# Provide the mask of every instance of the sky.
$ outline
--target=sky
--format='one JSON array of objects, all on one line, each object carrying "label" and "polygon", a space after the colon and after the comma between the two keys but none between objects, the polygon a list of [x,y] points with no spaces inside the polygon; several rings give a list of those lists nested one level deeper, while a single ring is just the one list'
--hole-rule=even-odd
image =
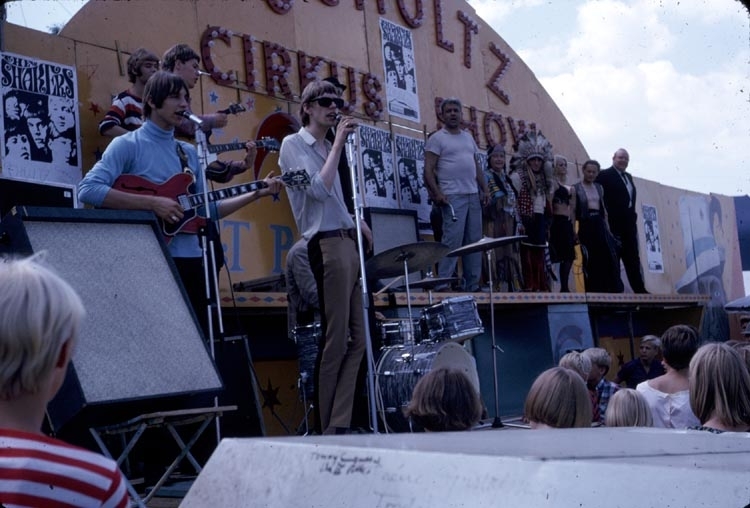
[{"label": "sky", "polygon": [[729,195],[750,194],[750,29],[747,9],[738,0],[628,0],[468,0],[478,13],[511,47],[530,68],[562,111],[592,157],[608,167],[615,149],[624,146],[630,153],[630,170],[634,175],[678,188]]},{"label": "sky", "polygon": [[[478,14],[513,48],[533,72],[563,112],[591,156],[607,167],[616,148],[625,147],[630,153],[630,170],[634,175],[682,189],[731,195],[750,194],[750,34],[748,10],[737,0],[468,0]],[[69,19],[86,1],[21,0],[8,3],[8,21],[44,31]]]}]

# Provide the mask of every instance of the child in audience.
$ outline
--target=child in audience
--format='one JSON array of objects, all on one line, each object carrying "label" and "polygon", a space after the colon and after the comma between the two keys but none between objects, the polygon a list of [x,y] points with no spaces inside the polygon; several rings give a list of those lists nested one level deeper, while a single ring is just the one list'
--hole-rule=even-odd
[{"label": "child in audience", "polygon": [[541,373],[534,382],[526,398],[524,412],[526,418],[530,424],[532,429],[557,428],[590,427],[591,423],[591,403],[586,386],[580,375],[572,370],[561,367],[555,367]]},{"label": "child in audience", "polygon": [[116,463],[112,460],[43,435],[40,431],[48,402],[54,397],[62,384],[77,340],[84,309],[79,296],[65,281],[37,261],[39,256],[22,260],[0,260],[0,376],[0,506],[60,506],[125,508],[128,504],[126,485]]},{"label": "child in audience", "polygon": [[472,429],[479,421],[482,411],[482,405],[476,389],[467,376],[460,370],[445,368],[440,368],[430,372],[420,379],[414,388],[411,400],[404,413],[414,423],[428,431],[455,431]]},{"label": "child in audience", "polygon": [[617,391],[611,398],[608,405],[605,416],[605,425],[609,427],[649,427],[653,426],[653,420],[651,411],[645,399],[638,391],[628,388]]}]

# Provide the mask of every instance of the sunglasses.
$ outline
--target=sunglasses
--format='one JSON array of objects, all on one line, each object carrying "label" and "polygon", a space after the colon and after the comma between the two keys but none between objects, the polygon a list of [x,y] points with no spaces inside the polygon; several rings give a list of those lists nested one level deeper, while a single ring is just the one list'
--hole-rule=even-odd
[{"label": "sunglasses", "polygon": [[326,108],[330,107],[334,103],[338,109],[343,108],[344,104],[344,100],[340,98],[322,97],[318,97],[320,98],[313,99],[309,102],[317,102],[321,107]]}]

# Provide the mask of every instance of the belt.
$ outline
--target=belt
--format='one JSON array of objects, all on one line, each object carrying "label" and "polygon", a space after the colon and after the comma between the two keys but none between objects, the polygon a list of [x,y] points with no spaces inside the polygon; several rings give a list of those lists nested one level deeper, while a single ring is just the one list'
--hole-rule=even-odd
[{"label": "belt", "polygon": [[318,240],[330,238],[348,238],[355,239],[356,235],[356,229],[352,228],[350,229],[337,229],[335,230],[318,232],[314,237]]}]

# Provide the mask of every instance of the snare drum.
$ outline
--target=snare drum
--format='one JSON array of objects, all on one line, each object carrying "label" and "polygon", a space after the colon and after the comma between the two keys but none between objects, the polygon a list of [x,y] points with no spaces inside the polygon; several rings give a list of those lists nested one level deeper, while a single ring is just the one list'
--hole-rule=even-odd
[{"label": "snare drum", "polygon": [[411,399],[413,390],[420,378],[432,370],[447,367],[463,371],[471,381],[479,394],[479,382],[475,359],[459,344],[448,342],[442,343],[424,343],[409,347],[395,347],[384,350],[378,362],[377,368],[378,408],[381,418],[392,432],[407,432],[411,429],[403,412]]},{"label": "snare drum", "polygon": [[484,333],[482,322],[479,316],[474,296],[449,297],[439,303],[422,310],[421,324],[422,328],[422,336],[427,340],[434,342],[447,341],[462,342],[477,335]]},{"label": "snare drum", "polygon": [[420,321],[416,319],[411,320],[407,319],[384,320],[380,324],[381,339],[383,348],[411,345],[421,342],[422,338],[421,332]]},{"label": "snare drum", "polygon": [[315,365],[319,349],[319,343],[322,337],[321,326],[318,321],[313,324],[295,327],[294,334],[294,339],[296,343],[298,356],[300,377],[300,386],[308,400],[312,400],[314,393],[314,383]]}]

